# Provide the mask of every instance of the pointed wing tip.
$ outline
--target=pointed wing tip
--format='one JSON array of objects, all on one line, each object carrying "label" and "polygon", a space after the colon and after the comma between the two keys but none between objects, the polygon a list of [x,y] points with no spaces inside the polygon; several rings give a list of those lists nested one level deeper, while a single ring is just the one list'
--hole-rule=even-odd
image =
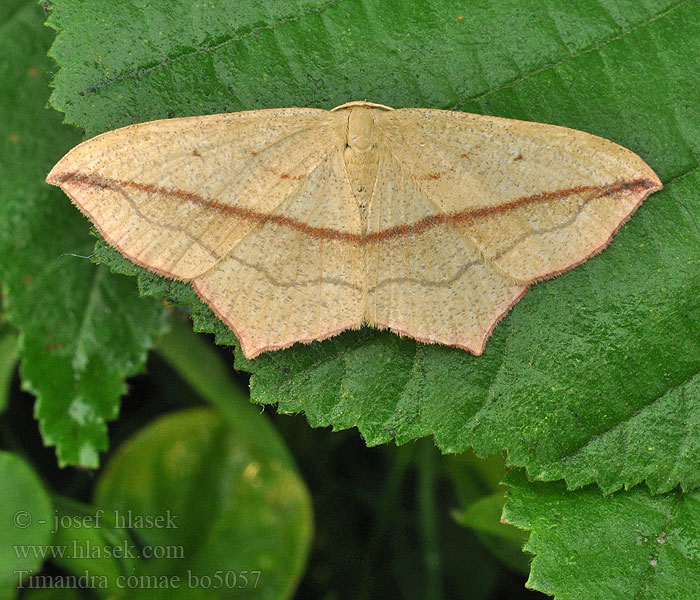
[{"label": "pointed wing tip", "polygon": [[221,315],[217,314],[217,316],[225,322],[234,332],[240,344],[243,355],[248,360],[253,360],[265,352],[273,350],[282,349],[281,347],[274,347],[271,345],[262,344],[259,340],[255,340],[249,336],[239,328],[235,328],[232,323],[230,323],[228,319],[224,319]]},{"label": "pointed wing tip", "polygon": [[67,169],[65,163],[65,156],[57,162],[46,176],[45,180],[48,184],[63,188],[63,184],[69,179],[72,174],[70,169]]},{"label": "pointed wing tip", "polygon": [[448,347],[457,348],[468,352],[475,356],[481,356],[484,352],[487,340],[491,332],[490,328],[481,339],[463,340],[459,339],[450,343],[446,343],[438,341],[432,341],[428,343],[435,343],[444,345]]},{"label": "pointed wing tip", "polygon": [[467,350],[476,356],[480,356],[483,354],[485,347],[486,343],[486,339],[485,338],[481,346],[476,348],[477,349],[467,348],[466,347],[463,349]]},{"label": "pointed wing tip", "polygon": [[663,184],[657,174],[650,168],[648,168],[648,171],[642,175],[641,180],[646,184],[646,188],[650,194],[659,190],[663,188]]},{"label": "pointed wing tip", "polygon": [[480,340],[475,340],[459,339],[448,342],[435,339],[414,337],[415,336],[408,336],[421,343],[428,344],[436,344],[451,348],[457,348],[468,352],[475,356],[481,356],[485,349],[486,342],[490,334],[491,331]]},{"label": "pointed wing tip", "polygon": [[60,186],[58,178],[58,171],[57,169],[58,165],[57,163],[47,175],[45,179],[46,183],[56,186]]},{"label": "pointed wing tip", "polygon": [[663,188],[663,185],[659,177],[653,169],[645,162],[643,164],[643,168],[639,174],[639,180],[644,182],[646,185],[647,195],[655,192]]}]

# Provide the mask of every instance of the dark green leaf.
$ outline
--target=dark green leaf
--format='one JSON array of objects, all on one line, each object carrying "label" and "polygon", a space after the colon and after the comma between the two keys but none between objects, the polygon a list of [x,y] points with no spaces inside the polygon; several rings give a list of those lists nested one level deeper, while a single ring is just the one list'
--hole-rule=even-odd
[{"label": "dark green leaf", "polygon": [[8,320],[20,331],[21,374],[24,388],[38,396],[35,411],[46,444],[56,445],[59,463],[97,467],[99,451],[107,447],[105,421],[117,417],[119,396],[125,391],[124,378],[140,370],[155,333],[162,328],[163,311],[157,302],[139,299],[129,278],[112,275],[105,267],[95,268],[87,258],[94,244],[85,221],[61,192],[45,184],[44,177],[55,161],[80,138],[76,133],[61,125],[59,115],[45,108],[52,63],[45,55],[54,35],[43,26],[43,10],[34,2],[14,2],[14,11],[3,10],[4,22],[0,22],[0,175],[0,271]]},{"label": "dark green leaf", "polygon": [[609,497],[602,496],[594,486],[576,491],[568,491],[559,483],[529,483],[522,473],[512,473],[506,481],[512,488],[502,516],[506,522],[531,531],[525,550],[535,554],[527,586],[555,596],[556,600],[575,600],[591,598],[598,600],[687,600],[697,598],[700,587],[700,554],[697,549],[700,538],[700,492],[686,493],[674,492],[653,496],[643,488],[618,492]]}]

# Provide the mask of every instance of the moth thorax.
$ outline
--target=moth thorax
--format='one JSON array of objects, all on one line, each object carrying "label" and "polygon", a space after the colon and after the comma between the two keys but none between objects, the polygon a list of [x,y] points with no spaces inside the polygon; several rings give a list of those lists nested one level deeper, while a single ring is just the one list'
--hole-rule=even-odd
[{"label": "moth thorax", "polygon": [[349,180],[355,197],[358,203],[363,224],[366,220],[367,210],[375,184],[378,167],[378,154],[376,145],[374,121],[372,108],[352,108],[349,112],[346,146],[344,156]]},{"label": "moth thorax", "polygon": [[347,146],[358,153],[362,153],[371,152],[375,147],[373,110],[366,108],[355,108],[350,110],[348,122]]}]

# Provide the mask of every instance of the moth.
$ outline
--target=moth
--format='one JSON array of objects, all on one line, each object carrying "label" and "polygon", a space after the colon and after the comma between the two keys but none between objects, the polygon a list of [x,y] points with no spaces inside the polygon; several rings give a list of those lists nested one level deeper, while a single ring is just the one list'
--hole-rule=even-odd
[{"label": "moth", "polygon": [[647,196],[663,186],[653,170],[636,154],[606,139],[565,127],[450,111],[419,108],[394,109],[379,104],[354,101],[328,111],[314,108],[284,108],[161,120],[127,126],[92,138],[69,151],[48,174],[47,182],[61,187],[111,245],[132,261],[162,276],[191,283],[199,296],[238,335],[245,357],[327,337],[366,325],[388,329],[423,342],[446,344],[480,355],[493,328],[533,283],[564,273],[602,250]]}]

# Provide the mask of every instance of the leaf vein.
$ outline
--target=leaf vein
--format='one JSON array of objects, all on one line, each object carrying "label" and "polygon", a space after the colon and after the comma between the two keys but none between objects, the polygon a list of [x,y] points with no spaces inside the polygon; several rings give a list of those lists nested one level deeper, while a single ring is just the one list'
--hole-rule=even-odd
[{"label": "leaf vein", "polygon": [[448,108],[448,110],[459,110],[462,105],[480,100],[496,92],[510,88],[539,74],[548,71],[580,57],[598,51],[612,43],[618,41],[639,30],[647,27],[655,21],[664,17],[697,0],[682,0],[682,1],[654,16],[642,23],[638,25],[623,31],[619,34],[606,40],[596,44],[592,47],[559,60],[545,65],[526,74],[496,87],[490,87],[487,91],[468,98],[465,102],[459,103]]}]

